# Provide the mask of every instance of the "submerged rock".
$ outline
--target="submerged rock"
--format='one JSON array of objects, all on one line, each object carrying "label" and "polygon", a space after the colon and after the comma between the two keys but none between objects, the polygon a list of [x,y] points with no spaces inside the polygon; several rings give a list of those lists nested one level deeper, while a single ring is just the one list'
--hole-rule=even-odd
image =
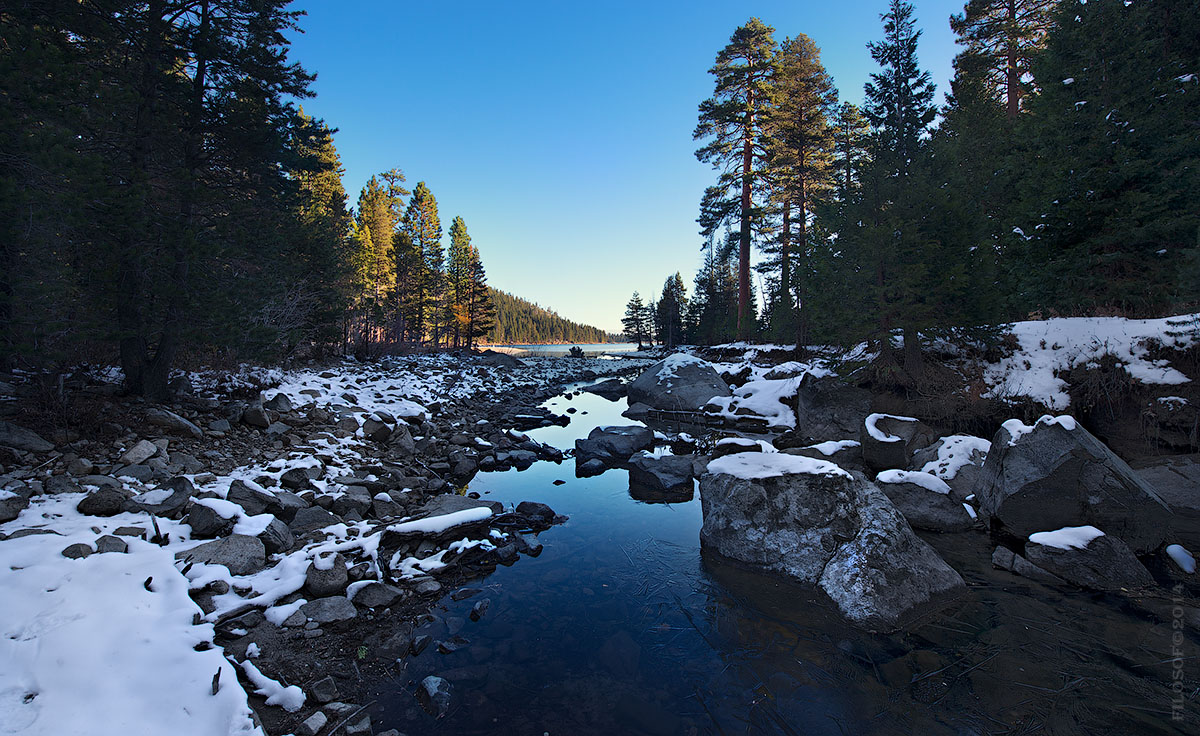
[{"label": "submerged rock", "polygon": [[451,702],[451,690],[450,683],[441,677],[430,675],[423,679],[418,694],[424,707],[430,714],[440,718],[449,710]]},{"label": "submerged rock", "polygon": [[585,462],[593,458],[609,464],[625,464],[635,452],[649,448],[654,443],[654,433],[644,426],[631,426],[598,427],[592,430],[586,439],[575,440],[575,456],[578,462]]},{"label": "submerged rock", "polygon": [[1047,529],[1091,525],[1125,541],[1137,554],[1152,551],[1161,545],[1171,526],[1172,512],[1151,486],[1123,461],[1070,417],[1046,417],[1029,427],[1016,420],[1007,421],[993,438],[978,496],[982,510],[1016,535],[1023,537]]},{"label": "submerged rock", "polygon": [[654,490],[668,490],[686,486],[689,491],[692,485],[694,456],[690,455],[664,455],[658,456],[644,451],[634,454],[630,459],[630,486],[637,486]]}]

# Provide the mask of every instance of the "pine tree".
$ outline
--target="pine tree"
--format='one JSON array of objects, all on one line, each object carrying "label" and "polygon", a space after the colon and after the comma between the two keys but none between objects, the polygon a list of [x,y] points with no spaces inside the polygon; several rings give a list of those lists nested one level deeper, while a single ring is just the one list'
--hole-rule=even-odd
[{"label": "pine tree", "polygon": [[685,339],[684,319],[688,306],[686,290],[681,276],[678,272],[666,280],[655,312],[656,330],[661,344],[668,348],[673,348]]},{"label": "pine tree", "polygon": [[445,280],[446,294],[446,323],[451,327],[453,347],[458,348],[469,331],[470,316],[469,303],[474,284],[472,278],[472,264],[473,248],[465,223],[461,217],[455,216],[449,231],[450,241]]},{"label": "pine tree", "polygon": [[405,231],[411,239],[414,259],[419,258],[409,276],[413,284],[413,298],[410,318],[411,332],[419,340],[430,339],[436,344],[442,336],[441,331],[444,321],[441,311],[443,252],[441,241],[443,233],[438,213],[436,200],[424,182],[419,182],[414,189],[403,220]]},{"label": "pine tree", "polygon": [[632,342],[636,342],[640,351],[648,341],[649,323],[647,307],[636,290],[631,299],[627,304],[625,314],[622,320],[626,339]]},{"label": "pine tree", "polygon": [[769,178],[780,215],[779,235],[774,247],[763,249],[776,256],[764,264],[767,270],[777,271],[776,290],[769,297],[771,308],[766,314],[772,337],[778,340],[796,339],[798,352],[803,354],[807,341],[808,309],[804,306],[808,268],[806,262],[809,246],[808,225],[815,201],[830,186],[831,156],[835,141],[828,117],[836,105],[836,93],[832,79],[821,64],[819,49],[808,36],[800,34],[784,41],[777,57],[777,73],[775,79],[775,107],[771,110],[769,126]]},{"label": "pine tree", "polygon": [[751,299],[750,260],[752,239],[762,226],[761,198],[764,193],[764,162],[767,151],[762,129],[771,110],[776,47],[773,37],[774,29],[752,17],[746,24],[736,29],[727,46],[720,51],[710,72],[716,79],[714,95],[699,105],[699,122],[693,134],[694,140],[709,140],[696,154],[697,158],[721,172],[717,184],[705,191],[699,221],[703,235],[709,236],[732,219],[738,220],[738,285],[737,323],[739,337],[748,338],[754,327]]},{"label": "pine tree", "polygon": [[965,48],[954,61],[957,75],[977,78],[989,97],[1002,104],[1008,119],[1015,119],[1022,108],[1022,100],[1035,90],[1032,78],[1032,60],[1042,46],[1052,25],[1052,12],[1061,0],[968,0],[961,14],[950,16],[951,29],[959,36],[958,40]]},{"label": "pine tree", "polygon": [[861,181],[862,173],[868,162],[870,126],[860,109],[852,103],[844,102],[837,108],[836,117],[833,123],[833,152],[831,164],[835,190],[835,197],[842,202],[848,201]]},{"label": "pine tree", "polygon": [[467,307],[466,346],[470,349],[477,339],[484,337],[492,331],[496,323],[496,307],[492,292],[488,286],[485,272],[478,250],[475,246],[469,246],[469,290],[467,296]]}]

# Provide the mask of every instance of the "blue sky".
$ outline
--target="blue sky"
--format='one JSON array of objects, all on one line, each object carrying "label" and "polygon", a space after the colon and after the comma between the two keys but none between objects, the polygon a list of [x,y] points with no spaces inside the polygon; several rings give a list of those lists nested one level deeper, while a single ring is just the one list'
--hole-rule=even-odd
[{"label": "blue sky", "polygon": [[[399,166],[411,185],[424,180],[437,198],[443,225],[461,214],[480,251],[492,285],[534,301],[569,318],[615,331],[632,291],[657,294],[667,276],[679,270],[690,288],[702,248],[695,221],[700,196],[715,175],[693,157],[697,104],[713,91],[708,68],[735,28],[754,15],[776,28],[777,39],[803,32],[814,39],[844,99],[861,102],[863,85],[874,67],[864,44],[881,36],[885,2],[455,2],[299,2],[293,7],[307,11],[290,56],[318,75],[314,99],[304,101],[305,111],[340,129],[335,141],[346,169],[344,182],[352,203],[371,174]],[[924,30],[918,57],[944,94],[957,48],[947,18],[962,9],[962,0],[916,1],[917,22]]]}]

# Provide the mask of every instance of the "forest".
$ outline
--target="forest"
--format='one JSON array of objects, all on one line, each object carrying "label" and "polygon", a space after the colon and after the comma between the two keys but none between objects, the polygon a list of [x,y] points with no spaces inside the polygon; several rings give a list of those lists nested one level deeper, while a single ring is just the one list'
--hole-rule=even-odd
[{"label": "forest", "polygon": [[[1200,10],[1192,1],[972,0],[949,21],[961,48],[945,106],[935,105],[935,88],[916,56],[920,33],[911,3],[892,0],[883,15],[880,38],[866,48],[877,67],[865,87],[862,107],[845,101],[821,62],[818,42],[802,33],[785,39],[757,17],[737,28],[713,64],[714,93],[699,104],[696,157],[714,168],[717,181],[704,192],[698,219],[706,250],[689,299],[678,274],[668,277],[661,294],[630,299],[623,322],[630,340],[707,344],[749,339],[786,343],[852,345],[867,339],[880,348],[882,368],[918,377],[923,369],[922,344],[955,327],[994,325],[1031,316],[1160,316],[1194,306],[1200,286],[1200,211],[1194,203],[1200,188]],[[892,336],[902,334],[904,350],[894,355]]]},{"label": "forest", "polygon": [[500,290],[491,289],[491,297],[495,307],[494,325],[486,336],[486,342],[494,344],[608,343],[610,336],[600,329],[568,320],[529,301]]}]

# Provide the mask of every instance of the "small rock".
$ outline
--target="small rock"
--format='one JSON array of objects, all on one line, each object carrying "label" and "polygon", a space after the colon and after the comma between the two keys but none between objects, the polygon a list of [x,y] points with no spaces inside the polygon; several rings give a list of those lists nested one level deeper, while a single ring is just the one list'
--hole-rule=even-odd
[{"label": "small rock", "polygon": [[82,514],[91,516],[108,517],[122,512],[126,501],[126,496],[120,491],[114,488],[103,488],[87,495],[77,504],[77,511]]},{"label": "small rock", "polygon": [[291,550],[295,542],[293,534],[287,525],[277,518],[273,518],[264,530],[257,537],[263,544],[268,554],[273,554]]},{"label": "small rock", "polygon": [[192,537],[200,539],[208,539],[228,535],[232,530],[235,523],[235,519],[223,517],[212,508],[204,504],[194,503],[188,510],[185,521],[192,529]]},{"label": "small rock", "polygon": [[182,551],[176,554],[176,559],[187,559],[196,562],[226,566],[232,575],[248,575],[263,569],[266,562],[266,551],[262,542],[255,537],[234,534],[228,537],[200,545],[190,550]]},{"label": "small rock", "polygon": [[527,501],[521,501],[516,508],[516,512],[539,522],[548,523],[554,519],[555,513],[551,507],[543,503]]},{"label": "small rock", "polygon": [[84,476],[89,475],[94,472],[94,465],[91,460],[84,458],[76,458],[69,463],[67,467],[67,472],[72,475],[77,476]]},{"label": "small rock", "polygon": [[357,611],[351,601],[343,596],[331,596],[310,601],[302,606],[300,610],[307,618],[320,624],[330,624],[349,620],[357,617]]},{"label": "small rock", "polygon": [[149,423],[162,427],[167,431],[184,436],[188,436],[198,439],[204,437],[201,429],[189,420],[173,412],[159,408],[149,408],[146,413],[146,418]]},{"label": "small rock", "polygon": [[72,559],[80,559],[85,558],[92,554],[93,550],[89,545],[81,543],[77,543],[68,546],[62,550],[62,556]]},{"label": "small rock", "polygon": [[[332,561],[324,560],[322,566],[318,567],[315,561],[310,563],[306,573],[305,586],[306,590],[316,598],[335,595],[344,591],[349,582],[347,569],[344,557],[340,554],[335,554]],[[330,565],[326,568],[322,569],[325,565]]]},{"label": "small rock", "polygon": [[485,615],[490,605],[490,599],[485,598],[475,603],[469,615],[472,621],[477,621]]},{"label": "small rock", "polygon": [[422,682],[422,688],[419,692],[422,697],[423,705],[430,714],[440,718],[448,712],[451,702],[451,692],[450,683],[440,677],[429,675]]},{"label": "small rock", "polygon": [[414,587],[414,591],[419,595],[433,595],[438,593],[441,591],[442,587],[437,581],[430,579],[419,581]]},{"label": "small rock", "polygon": [[327,676],[316,682],[311,686],[310,693],[317,702],[323,704],[328,703],[334,700],[338,697],[338,690],[334,680],[331,676]]},{"label": "small rock", "polygon": [[110,535],[106,535],[96,539],[96,553],[103,553],[113,552],[118,553],[127,553],[128,549],[128,545],[126,541],[115,536]]},{"label": "small rock", "polygon": [[158,446],[151,442],[143,439],[127,450],[119,457],[118,463],[125,465],[137,465],[144,462],[160,452]]},{"label": "small rock", "polygon": [[301,723],[296,732],[301,736],[316,736],[326,726],[328,719],[325,714],[320,711],[316,711]]},{"label": "small rock", "polygon": [[270,399],[263,404],[263,408],[283,413],[292,412],[293,406],[288,396],[282,393],[277,393]]},{"label": "small rock", "polygon": [[344,736],[370,736],[372,733],[372,726],[371,719],[369,714],[365,714],[346,725],[343,729]]},{"label": "small rock", "polygon": [[355,604],[370,608],[379,608],[389,606],[404,595],[404,591],[393,586],[378,582],[372,581],[355,590],[352,600]]},{"label": "small rock", "polygon": [[53,495],[64,493],[77,493],[82,492],[81,487],[73,480],[66,476],[53,476],[45,480],[43,485],[45,493]]}]

